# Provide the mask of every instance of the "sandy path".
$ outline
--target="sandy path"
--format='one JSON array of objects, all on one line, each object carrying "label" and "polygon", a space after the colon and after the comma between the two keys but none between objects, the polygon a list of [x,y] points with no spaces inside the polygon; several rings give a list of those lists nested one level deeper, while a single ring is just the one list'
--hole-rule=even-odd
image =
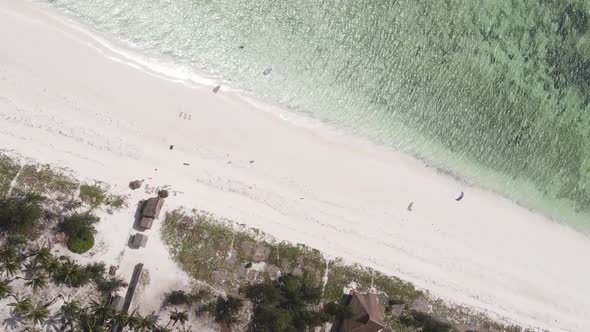
[{"label": "sandy path", "polygon": [[[310,127],[293,125],[292,121],[307,122],[292,115],[285,121],[281,110],[262,111],[235,94],[224,92],[213,94],[209,87],[190,86],[161,78],[122,61],[117,55],[83,31],[68,24],[41,5],[18,1],[0,0],[0,148],[10,149],[38,160],[72,168],[82,175],[124,185],[134,178],[151,178],[153,183],[170,185],[181,193],[174,199],[177,203],[204,209],[263,230],[279,238],[307,244],[332,255],[363,263],[414,282],[440,296],[525,323],[558,331],[590,331],[590,264],[584,257],[590,253],[590,241],[578,233],[529,212],[504,199],[479,189],[465,187],[451,178],[438,174],[418,161],[398,153],[379,148],[359,139],[345,137],[323,126]],[[466,191],[465,199],[457,203],[453,198],[459,191]],[[414,201],[412,213],[405,208]]]}]

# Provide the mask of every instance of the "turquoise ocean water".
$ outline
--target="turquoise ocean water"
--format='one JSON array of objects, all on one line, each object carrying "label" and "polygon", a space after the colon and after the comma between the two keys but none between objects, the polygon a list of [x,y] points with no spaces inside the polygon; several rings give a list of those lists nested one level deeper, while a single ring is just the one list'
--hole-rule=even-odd
[{"label": "turquoise ocean water", "polygon": [[248,91],[263,99],[306,114],[341,128],[415,155],[469,181],[501,193],[525,205],[588,232],[590,224],[590,3],[572,0],[487,0],[305,0],[287,1],[263,0],[52,0],[52,4],[105,35],[151,57],[171,59],[177,64],[222,79],[231,86]]}]

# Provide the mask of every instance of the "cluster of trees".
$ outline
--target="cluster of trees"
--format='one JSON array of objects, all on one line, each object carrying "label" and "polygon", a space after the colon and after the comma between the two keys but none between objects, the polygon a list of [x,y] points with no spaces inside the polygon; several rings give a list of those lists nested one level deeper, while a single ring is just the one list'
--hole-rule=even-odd
[{"label": "cluster of trees", "polygon": [[[44,214],[43,204],[46,199],[42,196],[32,193],[19,193],[0,200],[0,232],[15,237],[20,236],[30,240],[34,240],[39,236],[42,225],[41,221]],[[65,233],[68,238],[67,245],[68,249],[76,253],[84,253],[94,246],[95,225],[100,219],[89,211],[84,213],[75,213],[68,216],[63,221],[58,224],[58,231]]]},{"label": "cluster of trees", "polygon": [[[51,319],[54,324],[63,331],[79,331],[86,332],[103,331],[115,325],[126,327],[132,331],[156,331],[163,332],[170,331],[168,324],[173,326],[178,322],[184,324],[188,319],[187,313],[180,311],[172,311],[167,326],[161,326],[157,324],[157,317],[141,316],[135,312],[130,314],[115,311],[110,304],[113,294],[127,284],[122,279],[107,275],[105,265],[101,263],[93,263],[85,265],[80,265],[66,256],[54,257],[47,247],[28,248],[26,239],[10,236],[0,248],[0,299],[9,299],[11,314],[23,324],[30,327],[38,327]],[[77,288],[91,284],[95,286],[98,291],[86,305],[76,300],[70,300],[61,294],[47,301],[38,301],[34,298],[44,298],[40,292],[47,288],[51,283],[71,288]],[[30,288],[15,291],[13,285],[16,280],[24,280],[24,286]],[[59,301],[63,302],[57,310],[52,313],[53,305]]]},{"label": "cluster of trees", "polygon": [[321,288],[299,276],[285,275],[274,281],[269,280],[265,282],[248,286],[243,289],[245,296],[252,302],[254,310],[250,324],[252,329],[258,331],[304,331],[311,327],[315,327],[332,320],[337,316],[344,318],[350,315],[347,307],[337,303],[320,304],[321,300]]},{"label": "cluster of trees", "polygon": [[[251,330],[256,331],[271,331],[275,332],[290,331],[303,331],[335,319],[347,318],[351,315],[349,307],[336,303],[321,304],[321,288],[302,277],[289,274],[281,277],[277,280],[267,280],[261,283],[244,286],[240,291],[241,297],[231,295],[225,296],[218,296],[213,300],[195,309],[197,315],[205,312],[210,314],[216,322],[224,326],[230,327],[240,323],[240,317],[247,299],[252,303],[253,313],[248,323]],[[206,292],[201,291],[192,294],[179,290],[167,294],[165,305],[184,305],[188,308],[205,298],[210,298]]]}]

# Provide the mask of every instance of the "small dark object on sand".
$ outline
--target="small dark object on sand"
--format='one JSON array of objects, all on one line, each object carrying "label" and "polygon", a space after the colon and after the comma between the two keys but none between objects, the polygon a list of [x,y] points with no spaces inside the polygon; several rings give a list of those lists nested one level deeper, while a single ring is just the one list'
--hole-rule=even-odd
[{"label": "small dark object on sand", "polygon": [[218,86],[216,86],[211,90],[215,93],[217,93],[220,89],[220,85],[216,85]]},{"label": "small dark object on sand", "polygon": [[456,201],[460,201],[462,200],[464,196],[464,192],[461,192],[459,196],[456,198],[455,199]]},{"label": "small dark object on sand", "polygon": [[129,188],[133,190],[139,189],[141,187],[142,183],[140,180],[134,180],[129,183]]},{"label": "small dark object on sand", "polygon": [[183,163],[183,165],[186,165],[187,166],[191,164],[187,163]]},{"label": "small dark object on sand", "polygon": [[272,72],[272,68],[270,67],[268,68],[263,71],[263,75],[268,75]]},{"label": "small dark object on sand", "polygon": [[175,145],[170,145],[169,148],[171,150],[173,150],[174,146]]},{"label": "small dark object on sand", "polygon": [[243,45],[239,45],[238,48],[240,49],[244,49],[244,46]]},{"label": "small dark object on sand", "polygon": [[254,163],[254,160],[250,160],[249,163],[252,164]]},{"label": "small dark object on sand", "polygon": [[408,211],[412,211],[413,203],[414,202],[410,202],[408,206],[407,205],[407,209]]},{"label": "small dark object on sand", "polygon": [[167,198],[169,196],[169,192],[166,190],[162,190],[158,191],[158,197],[163,198]]}]

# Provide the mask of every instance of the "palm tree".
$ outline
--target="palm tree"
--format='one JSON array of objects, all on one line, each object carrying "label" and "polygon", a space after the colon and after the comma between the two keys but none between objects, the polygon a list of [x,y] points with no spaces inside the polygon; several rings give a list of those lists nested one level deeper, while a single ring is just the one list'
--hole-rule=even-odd
[{"label": "palm tree", "polygon": [[93,316],[94,314],[95,319],[98,324],[103,324],[114,316],[114,311],[109,304],[108,299],[104,298],[99,302],[93,300],[90,306],[90,311]]},{"label": "palm tree", "polygon": [[69,330],[66,327],[70,330],[74,330],[75,324],[80,321],[80,317],[82,310],[78,301],[72,300],[74,301],[65,301],[61,307],[58,314],[59,320],[62,325],[62,330]]},{"label": "palm tree", "polygon": [[115,312],[112,317],[111,322],[110,320],[110,325],[114,326],[116,325],[121,327],[125,327],[129,325],[130,316],[126,313],[122,312]]},{"label": "palm tree", "polygon": [[54,257],[52,257],[46,261],[42,263],[40,263],[40,267],[46,271],[49,276],[53,275],[59,270],[61,265],[59,260]]},{"label": "palm tree", "polygon": [[26,316],[27,319],[31,320],[34,325],[43,323],[48,316],[49,312],[50,311],[46,308],[48,307],[50,303],[43,304],[39,302],[32,309]]},{"label": "palm tree", "polygon": [[187,313],[183,311],[179,311],[175,309],[170,313],[170,317],[169,321],[166,326],[167,326],[171,323],[169,322],[173,322],[173,326],[178,322],[180,322],[183,326],[188,320],[188,315]]},{"label": "palm tree", "polygon": [[61,257],[60,259],[62,262],[57,270],[54,275],[54,278],[59,282],[61,282],[73,287],[77,287],[86,284],[89,280],[89,276],[81,267],[81,266],[69,258],[65,257]]},{"label": "palm tree", "polygon": [[27,256],[32,258],[33,263],[35,264],[44,265],[53,258],[53,256],[50,251],[51,250],[47,247],[44,246],[31,250]]},{"label": "palm tree", "polygon": [[110,278],[102,280],[97,284],[98,289],[104,294],[110,296],[111,294],[128,285],[123,279],[115,277],[110,277]]},{"label": "palm tree", "polygon": [[33,276],[25,282],[25,285],[28,286],[32,287],[34,293],[39,289],[47,286],[47,276],[44,274],[39,272],[35,272]]},{"label": "palm tree", "polygon": [[20,265],[18,261],[18,257],[16,249],[12,246],[4,245],[0,250],[0,276],[4,273],[10,277],[14,276],[20,269]]},{"label": "palm tree", "polygon": [[128,328],[133,331],[139,331],[142,327],[143,322],[143,318],[134,310],[128,317],[127,323]]},{"label": "palm tree", "polygon": [[11,295],[13,291],[12,287],[9,285],[10,281],[8,280],[1,280],[0,283],[0,299],[3,299]]},{"label": "palm tree", "polygon": [[0,260],[3,261],[6,259],[12,259],[16,260],[18,257],[17,252],[15,246],[13,246],[5,244],[0,249]]},{"label": "palm tree", "polygon": [[30,298],[28,297],[21,299],[15,296],[15,298],[16,302],[8,304],[13,307],[13,314],[18,317],[24,317],[28,315],[34,308],[33,304]]}]

